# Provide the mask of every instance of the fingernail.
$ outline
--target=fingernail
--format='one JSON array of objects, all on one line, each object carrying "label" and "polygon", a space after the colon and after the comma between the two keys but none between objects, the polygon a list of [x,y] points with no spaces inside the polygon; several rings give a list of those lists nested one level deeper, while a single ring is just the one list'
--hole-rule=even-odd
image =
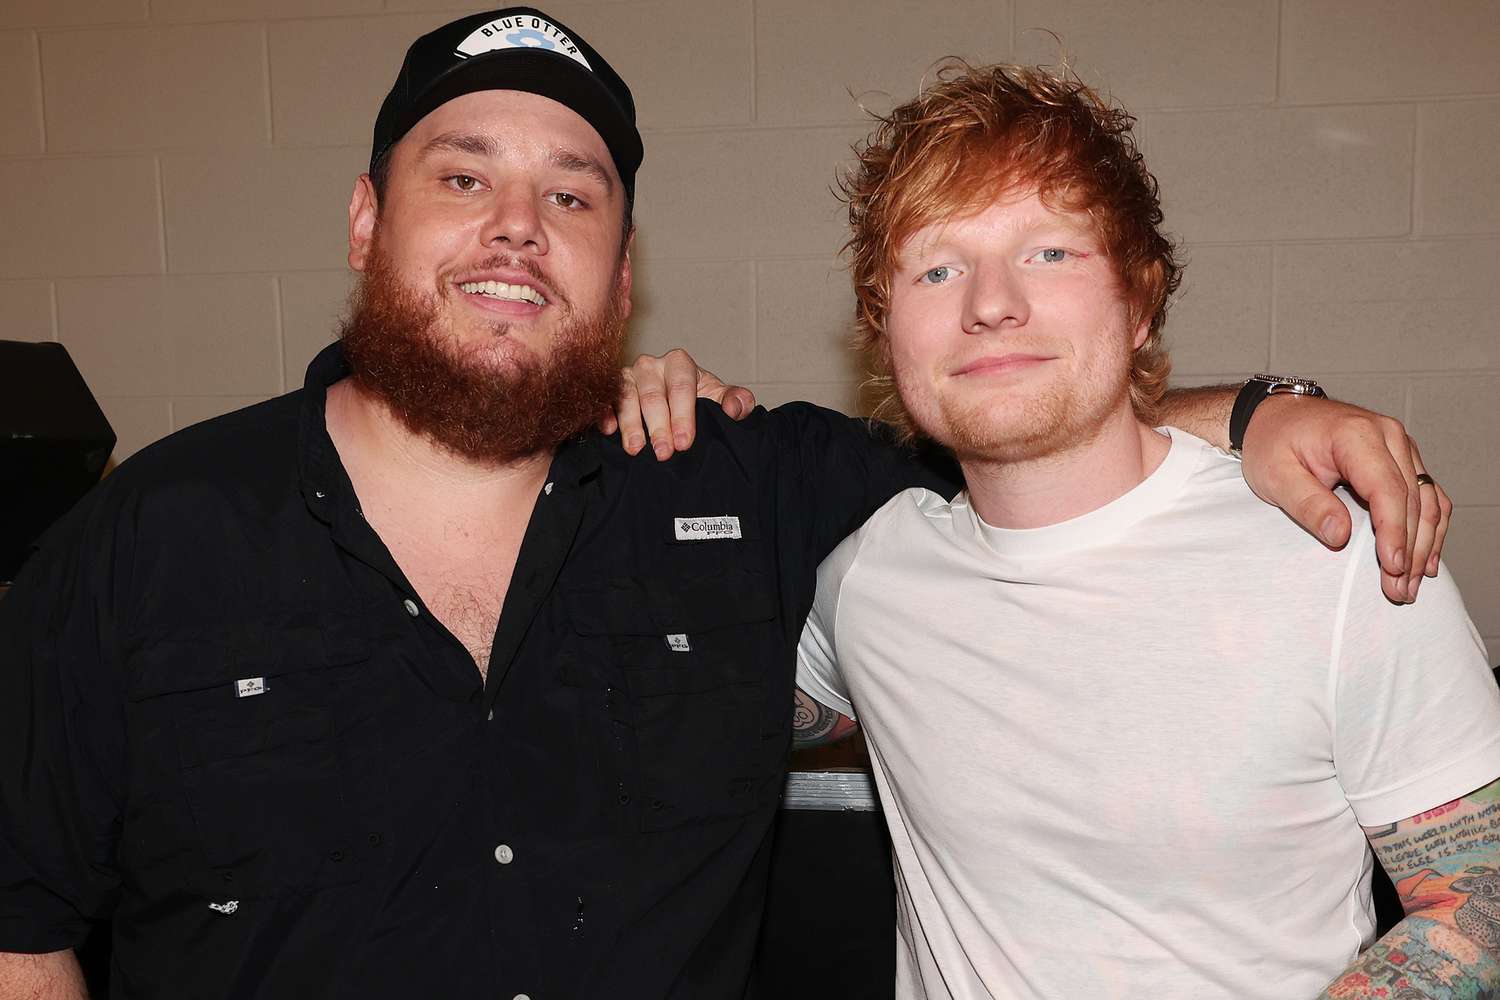
[{"label": "fingernail", "polygon": [[632,454],[638,452],[644,444],[644,439],[642,435],[638,433],[633,433],[627,436],[625,443],[626,450]]},{"label": "fingernail", "polygon": [[661,442],[654,446],[654,453],[659,460],[667,459],[672,453],[672,448],[665,442]]},{"label": "fingernail", "polygon": [[1320,527],[1320,535],[1325,544],[1334,545],[1336,527],[1338,522],[1336,517],[1329,515],[1322,523]]},{"label": "fingernail", "polygon": [[1410,600],[1415,601],[1423,578],[1420,574],[1411,578],[1408,585],[1408,592]]},{"label": "fingernail", "polygon": [[674,444],[678,450],[686,450],[688,447],[688,435],[684,432],[678,432],[674,437]]},{"label": "fingernail", "polygon": [[1394,573],[1399,574],[1404,572],[1406,568],[1406,555],[1404,550],[1399,548],[1395,548],[1391,550],[1388,560]]}]

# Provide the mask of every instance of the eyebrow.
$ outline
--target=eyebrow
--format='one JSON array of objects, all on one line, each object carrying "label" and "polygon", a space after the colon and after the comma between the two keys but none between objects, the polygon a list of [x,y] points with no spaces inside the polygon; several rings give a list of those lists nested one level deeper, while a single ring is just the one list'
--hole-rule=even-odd
[{"label": "eyebrow", "polygon": [[[460,132],[440,133],[423,145],[419,155],[425,158],[437,152],[448,151],[480,156],[499,157],[503,155],[503,145],[493,137],[482,133]],[[605,188],[606,194],[613,194],[615,185],[607,169],[596,157],[573,149],[564,147],[554,149],[547,158],[550,164],[565,171],[587,174],[596,180]]]}]

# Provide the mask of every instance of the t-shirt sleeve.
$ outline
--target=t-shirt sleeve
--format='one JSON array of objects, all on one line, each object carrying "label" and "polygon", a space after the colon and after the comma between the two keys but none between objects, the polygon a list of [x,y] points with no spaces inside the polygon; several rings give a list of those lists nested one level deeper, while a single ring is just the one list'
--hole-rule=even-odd
[{"label": "t-shirt sleeve", "polygon": [[0,951],[43,953],[76,947],[88,933],[91,921],[108,915],[118,891],[115,857],[125,767],[123,706],[110,602],[94,578],[109,573],[113,553],[88,541],[70,528],[52,531],[48,543],[26,564],[9,593],[0,599]]},{"label": "t-shirt sleeve", "polygon": [[1370,828],[1400,821],[1465,795],[1500,777],[1500,696],[1482,640],[1466,612],[1459,592],[1445,566],[1436,578],[1425,581],[1416,603],[1400,606],[1389,603],[1374,584],[1373,544],[1368,534],[1346,572],[1341,618],[1335,631],[1334,677],[1335,768],[1359,823]]},{"label": "t-shirt sleeve", "polygon": [[819,567],[816,595],[799,641],[797,655],[797,687],[816,701],[851,718],[856,718],[848,689],[838,663],[836,639],[836,621],[841,588],[858,551],[863,532],[847,538]]}]

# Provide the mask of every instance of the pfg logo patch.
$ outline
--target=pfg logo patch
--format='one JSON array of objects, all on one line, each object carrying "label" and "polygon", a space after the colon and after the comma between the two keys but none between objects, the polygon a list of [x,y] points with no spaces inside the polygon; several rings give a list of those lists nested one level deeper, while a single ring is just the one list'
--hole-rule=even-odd
[{"label": "pfg logo patch", "polygon": [[588,69],[593,69],[571,38],[555,25],[544,18],[531,15],[519,15],[498,18],[480,27],[464,39],[455,49],[455,55],[466,58],[504,49],[539,49],[553,51],[566,56]]},{"label": "pfg logo patch", "polygon": [[732,515],[720,516],[682,517],[673,518],[675,538],[680,541],[698,541],[742,538],[740,517]]}]

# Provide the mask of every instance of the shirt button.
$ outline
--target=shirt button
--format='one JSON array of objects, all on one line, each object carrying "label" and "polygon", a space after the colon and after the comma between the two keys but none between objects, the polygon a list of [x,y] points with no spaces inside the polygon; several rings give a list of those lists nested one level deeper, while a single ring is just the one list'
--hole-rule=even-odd
[{"label": "shirt button", "polygon": [[412,600],[408,598],[403,601],[403,605],[409,615],[415,617],[419,615],[419,609],[416,603]]},{"label": "shirt button", "polygon": [[517,994],[512,1000],[532,1000],[529,996],[525,994]]},{"label": "shirt button", "polygon": [[502,865],[508,865],[514,860],[514,853],[512,848],[506,844],[500,844],[495,848],[494,855],[496,861]]}]

